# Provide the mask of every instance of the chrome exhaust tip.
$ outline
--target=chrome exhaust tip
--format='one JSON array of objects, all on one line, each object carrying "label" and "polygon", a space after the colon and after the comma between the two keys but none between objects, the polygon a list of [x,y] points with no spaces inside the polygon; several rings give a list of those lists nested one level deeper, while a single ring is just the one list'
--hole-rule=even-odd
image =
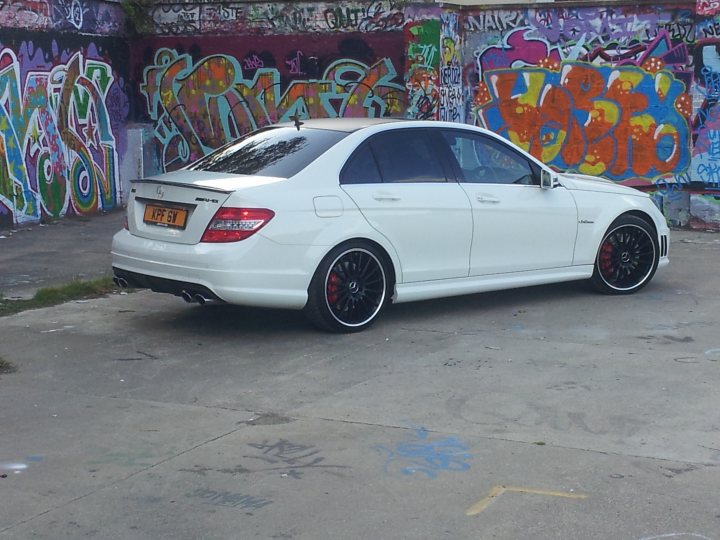
[{"label": "chrome exhaust tip", "polygon": [[196,302],[200,305],[203,305],[212,300],[210,299],[209,299],[200,294],[196,294],[194,298]]},{"label": "chrome exhaust tip", "polygon": [[128,283],[126,279],[120,277],[114,276],[112,280],[114,284],[118,287],[122,289],[128,288]]},{"label": "chrome exhaust tip", "polygon": [[181,296],[184,301],[188,303],[193,303],[196,301],[192,294],[186,290],[181,291]]}]

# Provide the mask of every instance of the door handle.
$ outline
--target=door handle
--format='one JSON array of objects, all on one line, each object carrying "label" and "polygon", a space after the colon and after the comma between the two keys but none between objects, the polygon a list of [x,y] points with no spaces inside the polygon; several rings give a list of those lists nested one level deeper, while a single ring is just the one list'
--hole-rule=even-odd
[{"label": "door handle", "polygon": [[493,204],[500,203],[500,199],[493,197],[482,195],[478,195],[476,199],[477,199],[478,202],[483,203],[489,203]]},{"label": "door handle", "polygon": [[399,196],[384,192],[376,192],[372,194],[372,198],[378,201],[398,201],[402,198]]}]

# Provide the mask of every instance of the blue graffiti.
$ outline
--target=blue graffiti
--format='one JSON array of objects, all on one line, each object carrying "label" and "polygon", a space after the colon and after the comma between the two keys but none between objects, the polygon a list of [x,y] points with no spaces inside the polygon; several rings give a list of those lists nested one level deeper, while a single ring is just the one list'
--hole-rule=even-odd
[{"label": "blue graffiti", "polygon": [[394,451],[380,444],[374,448],[379,452],[388,455],[383,468],[387,472],[397,464],[401,465],[401,472],[405,475],[412,475],[417,472],[423,473],[430,479],[436,478],[439,471],[445,470],[450,471],[467,471],[471,466],[465,461],[473,457],[467,452],[469,448],[467,445],[455,437],[449,437],[431,442],[426,428],[416,428],[414,440],[398,443]]},{"label": "blue graffiti", "polygon": [[720,96],[720,74],[707,67],[704,67],[700,70],[706,91],[706,97],[716,99]]}]

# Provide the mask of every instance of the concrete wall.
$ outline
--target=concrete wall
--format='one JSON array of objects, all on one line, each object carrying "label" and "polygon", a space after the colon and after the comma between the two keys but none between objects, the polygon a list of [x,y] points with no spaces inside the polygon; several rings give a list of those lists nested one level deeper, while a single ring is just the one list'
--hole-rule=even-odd
[{"label": "concrete wall", "polygon": [[[544,3],[528,7],[460,8],[428,2],[150,2],[146,17],[134,21],[146,34],[125,39],[118,3],[75,0],[42,1],[43,25],[19,30],[29,16],[19,8],[41,5],[23,0],[0,4],[0,84],[14,84],[17,106],[0,97],[0,134],[6,142],[0,149],[0,220],[31,221],[47,216],[98,211],[122,202],[128,175],[176,169],[251,129],[293,117],[398,116],[467,122],[495,130],[557,168],[604,176],[614,181],[656,189],[656,199],[674,224],[720,229],[720,117],[720,17],[713,3],[659,5],[561,6]],[[46,97],[37,115],[30,114],[21,97],[44,85]],[[17,143],[13,150],[3,129],[3,113]],[[54,79],[82,76],[83,85],[61,84]],[[75,37],[69,31],[79,28],[83,35]],[[122,171],[116,164],[124,156]]]}]

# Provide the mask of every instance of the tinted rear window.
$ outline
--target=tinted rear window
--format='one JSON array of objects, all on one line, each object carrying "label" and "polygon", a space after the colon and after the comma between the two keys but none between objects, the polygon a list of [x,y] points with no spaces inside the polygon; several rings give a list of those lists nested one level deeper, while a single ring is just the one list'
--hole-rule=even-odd
[{"label": "tinted rear window", "polygon": [[341,184],[347,184],[382,183],[382,179],[378,170],[374,157],[368,144],[366,142],[355,152],[348,162],[341,174]]},{"label": "tinted rear window", "polygon": [[298,173],[323,153],[346,136],[347,132],[305,128],[298,131],[295,127],[279,127],[256,132],[221,148],[188,166],[188,170],[196,170],[237,174],[269,176],[288,178]]},{"label": "tinted rear window", "polygon": [[384,182],[388,183],[407,182],[415,183],[420,182],[445,182],[446,178],[426,130],[410,129],[399,129],[379,134],[372,138],[370,143]]}]

